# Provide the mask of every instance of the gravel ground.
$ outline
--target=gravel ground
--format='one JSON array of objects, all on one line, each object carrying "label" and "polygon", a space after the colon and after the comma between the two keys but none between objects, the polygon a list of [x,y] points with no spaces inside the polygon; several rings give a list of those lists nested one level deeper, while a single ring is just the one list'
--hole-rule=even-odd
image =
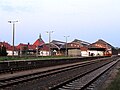
[{"label": "gravel ground", "polygon": [[107,79],[101,89],[102,90],[106,90],[107,86],[108,88],[109,86],[110,85],[113,80],[114,82],[114,80],[116,77],[119,71],[120,67],[120,60],[117,65],[113,68],[114,69],[110,71],[108,79]]}]

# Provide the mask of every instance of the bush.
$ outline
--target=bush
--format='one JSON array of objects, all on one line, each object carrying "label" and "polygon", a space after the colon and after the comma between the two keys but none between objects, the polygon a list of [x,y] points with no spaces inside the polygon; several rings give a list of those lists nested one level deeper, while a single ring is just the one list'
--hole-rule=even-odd
[{"label": "bush", "polygon": [[6,47],[2,46],[0,46],[0,56],[7,56]]}]

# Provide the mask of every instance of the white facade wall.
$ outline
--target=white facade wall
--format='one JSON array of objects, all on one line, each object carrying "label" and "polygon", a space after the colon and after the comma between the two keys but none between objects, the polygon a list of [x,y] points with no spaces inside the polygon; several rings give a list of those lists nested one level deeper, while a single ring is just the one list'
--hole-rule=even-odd
[{"label": "white facade wall", "polygon": [[87,51],[81,51],[81,56],[85,57],[89,56],[89,52]]},{"label": "white facade wall", "polygon": [[[12,56],[12,51],[7,50],[7,52],[8,54],[6,55],[11,56]],[[14,51],[14,56],[18,56],[18,51]]]},{"label": "white facade wall", "polygon": [[91,50],[89,51],[90,55],[93,53],[93,56],[103,56],[104,54],[104,52],[103,51],[99,51]]},{"label": "white facade wall", "polygon": [[49,56],[49,51],[40,51],[39,56]]}]

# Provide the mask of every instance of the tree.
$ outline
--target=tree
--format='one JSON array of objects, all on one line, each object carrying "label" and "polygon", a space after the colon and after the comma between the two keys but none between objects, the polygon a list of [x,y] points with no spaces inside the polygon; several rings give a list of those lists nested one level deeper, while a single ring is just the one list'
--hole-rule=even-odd
[{"label": "tree", "polygon": [[27,55],[28,49],[28,47],[27,46],[23,46],[22,49],[22,55]]},{"label": "tree", "polygon": [[0,56],[2,56],[1,47],[0,45]]},{"label": "tree", "polygon": [[2,45],[1,47],[0,45],[0,56],[7,56],[6,47]]}]

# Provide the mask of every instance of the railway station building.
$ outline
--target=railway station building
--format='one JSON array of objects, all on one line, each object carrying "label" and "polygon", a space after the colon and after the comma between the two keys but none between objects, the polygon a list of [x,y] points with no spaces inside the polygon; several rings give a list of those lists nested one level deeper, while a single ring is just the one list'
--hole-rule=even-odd
[{"label": "railway station building", "polygon": [[48,50],[49,46],[48,48],[47,46],[43,40],[42,41],[41,35],[42,34],[40,34],[38,39],[32,44],[28,43],[29,44],[23,44],[21,43],[17,46],[16,46],[19,52],[20,57],[22,54],[22,56],[26,55],[31,56],[48,56],[49,54],[49,48]]},{"label": "railway station building", "polygon": [[[7,42],[3,41],[5,42],[0,42],[0,47],[4,46],[5,47],[6,47],[7,56],[12,56],[12,54],[13,46],[12,46]],[[17,56],[18,56],[18,52],[19,53],[17,48],[15,46],[14,48],[14,55]]]},{"label": "railway station building", "polygon": [[91,56],[110,56],[116,54],[117,54],[117,50],[111,45],[105,41],[101,39],[100,39],[94,43],[90,44],[89,47],[89,51],[90,49],[89,54]]},{"label": "railway station building", "polygon": [[[35,56],[50,56],[48,55],[57,56],[66,56],[64,55],[71,56],[81,56],[85,57],[90,56],[106,56],[117,55],[117,50],[111,45],[105,41],[101,39],[100,39],[97,41],[93,43],[92,44],[85,41],[84,41],[77,39],[73,40],[72,42],[68,42],[68,43],[62,41],[54,40],[53,41],[49,43],[45,43],[42,38],[40,34],[38,39],[32,44],[29,43],[25,44],[21,43],[17,46],[15,46],[14,55],[17,56],[22,56],[26,55]],[[12,51],[13,47],[9,44],[6,42],[0,42],[0,46],[4,45],[6,48],[8,54],[6,55],[11,56],[12,56]]]},{"label": "railway station building", "polygon": [[81,56],[80,45],[76,43],[72,42],[68,43],[60,41],[54,40],[50,43],[51,45],[51,47],[50,47],[52,55],[63,56],[65,56],[67,52],[67,57],[68,56]]},{"label": "railway station building", "polygon": [[88,53],[89,49],[88,48],[90,44],[89,42],[84,41],[77,39],[75,39],[75,40],[71,42],[79,44],[81,53],[81,56],[84,57],[89,56],[89,51]]}]

